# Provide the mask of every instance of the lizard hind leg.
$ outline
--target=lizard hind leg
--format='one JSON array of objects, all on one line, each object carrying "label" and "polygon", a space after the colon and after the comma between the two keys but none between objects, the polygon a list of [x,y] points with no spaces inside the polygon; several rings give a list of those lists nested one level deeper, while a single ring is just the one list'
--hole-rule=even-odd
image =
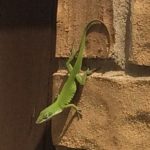
[{"label": "lizard hind leg", "polygon": [[66,108],[73,107],[71,108],[75,109],[76,112],[79,120],[80,118],[81,120],[82,116],[81,111],[76,105],[72,104],[69,104],[64,107]]},{"label": "lizard hind leg", "polygon": [[88,68],[87,70],[82,73],[78,73],[76,76],[76,80],[78,81],[80,85],[84,85],[86,80],[87,76],[92,74],[94,71],[95,70],[91,70]]},{"label": "lizard hind leg", "polygon": [[85,71],[83,74],[79,73],[76,75],[76,79],[80,85],[84,85],[87,77],[87,75]]}]

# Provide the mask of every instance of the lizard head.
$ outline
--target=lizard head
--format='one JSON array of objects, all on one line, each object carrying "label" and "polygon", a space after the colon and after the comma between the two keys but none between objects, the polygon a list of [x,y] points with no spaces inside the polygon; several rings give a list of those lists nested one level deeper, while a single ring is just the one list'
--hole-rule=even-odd
[{"label": "lizard head", "polygon": [[42,111],[41,111],[39,116],[36,121],[36,124],[40,124],[49,120],[54,116],[60,113],[61,111],[62,113],[62,110],[57,108],[58,109],[53,108],[50,106],[46,108]]}]

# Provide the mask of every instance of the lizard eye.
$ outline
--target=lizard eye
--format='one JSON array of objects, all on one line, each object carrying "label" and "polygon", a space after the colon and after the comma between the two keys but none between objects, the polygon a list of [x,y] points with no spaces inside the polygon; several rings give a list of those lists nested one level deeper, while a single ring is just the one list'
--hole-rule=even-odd
[{"label": "lizard eye", "polygon": [[43,119],[47,120],[51,115],[53,113],[49,112],[51,113],[46,113],[43,118]]},{"label": "lizard eye", "polygon": [[43,118],[45,121],[48,117],[47,116],[43,116]]}]

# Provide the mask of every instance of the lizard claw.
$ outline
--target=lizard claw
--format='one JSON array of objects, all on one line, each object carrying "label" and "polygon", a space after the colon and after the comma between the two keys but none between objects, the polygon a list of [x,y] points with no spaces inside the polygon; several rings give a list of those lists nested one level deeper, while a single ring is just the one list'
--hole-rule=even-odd
[{"label": "lizard claw", "polygon": [[79,108],[76,112],[78,118],[79,119],[77,120],[82,119],[82,114],[80,109]]},{"label": "lizard claw", "polygon": [[99,70],[99,68],[89,69],[89,67],[86,71],[86,74],[89,75],[90,75],[98,70]]}]

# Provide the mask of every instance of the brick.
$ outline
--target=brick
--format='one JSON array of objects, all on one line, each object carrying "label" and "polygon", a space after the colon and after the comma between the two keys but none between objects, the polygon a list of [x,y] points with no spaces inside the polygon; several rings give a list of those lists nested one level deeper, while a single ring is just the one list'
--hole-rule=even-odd
[{"label": "brick", "polygon": [[88,36],[89,38],[85,56],[90,57],[99,57],[106,58],[108,54],[109,34],[105,32],[107,27],[112,36],[113,32],[112,17],[112,1],[108,0],[103,1],[103,0],[100,1],[94,0],[91,1],[83,0],[79,2],[76,0],[68,1],[70,0],[65,0],[63,1],[59,1],[58,3],[57,24],[57,30],[56,51],[56,57],[68,57],[72,48],[73,43],[73,41],[76,49],[78,48],[78,47],[82,31],[87,23],[94,19],[98,19],[103,21],[106,27],[102,26],[99,26],[99,28],[94,30],[99,31],[95,33],[92,33]]},{"label": "brick", "polygon": [[132,19],[131,23],[132,27],[132,49],[130,53],[129,61],[132,63],[140,65],[150,66],[150,30],[150,12],[149,14],[150,8],[150,4],[149,0],[145,0],[141,1],[142,0],[137,0],[133,2],[132,3]]},{"label": "brick", "polygon": [[[76,101],[78,98],[78,106],[82,109],[83,118],[78,121],[77,117],[73,117],[75,113],[74,110],[67,110],[59,115],[52,119],[52,136],[55,145],[63,147],[57,147],[57,150],[65,149],[65,147],[73,148],[98,150],[103,149],[109,150],[113,150],[120,149],[118,150],[145,149],[150,149],[150,145],[149,141],[150,137],[150,129],[149,131],[150,123],[150,99],[149,101],[150,93],[150,77],[139,77],[135,78],[126,75],[122,72],[106,72],[103,76],[99,73],[95,73],[89,77],[86,83],[82,90],[80,89],[77,94]],[[57,95],[65,76],[65,72],[58,72],[54,74],[53,93]]]},{"label": "brick", "polygon": [[127,27],[128,23],[127,23],[130,7],[129,7],[130,5],[129,0],[114,0],[113,3],[113,22],[115,33],[114,37],[115,39],[114,47],[113,49],[113,53],[111,57],[113,57],[116,63],[123,69],[125,68],[126,60],[126,56],[125,52],[126,46],[126,37]]}]

